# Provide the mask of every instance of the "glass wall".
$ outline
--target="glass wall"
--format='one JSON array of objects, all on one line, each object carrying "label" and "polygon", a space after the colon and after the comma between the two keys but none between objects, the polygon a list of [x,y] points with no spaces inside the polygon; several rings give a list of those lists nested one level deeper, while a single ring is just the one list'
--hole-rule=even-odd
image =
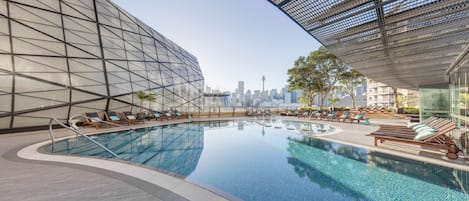
[{"label": "glass wall", "polygon": [[443,118],[449,118],[450,106],[450,94],[448,88],[448,84],[441,86],[436,86],[420,87],[420,120],[424,120],[432,116]]},{"label": "glass wall", "polygon": [[458,141],[461,147],[465,153],[469,153],[468,145],[469,141],[468,139],[469,111],[469,71],[456,71],[450,75],[450,79],[451,83],[450,85],[451,95],[451,116],[452,120],[458,124],[460,129],[455,132],[453,132],[455,137],[459,139]]},{"label": "glass wall", "polygon": [[[0,0],[0,63],[0,132],[18,128],[48,125],[49,118],[54,117],[65,120],[74,114],[95,111],[139,111],[141,106],[145,110],[162,110],[177,109],[183,112],[196,111],[200,109],[204,81],[201,70],[195,57],[165,37],[108,0],[62,0],[30,1],[22,0],[12,1]],[[139,91],[154,92],[157,96],[157,100],[151,103],[145,102],[142,106],[134,94]]]}]

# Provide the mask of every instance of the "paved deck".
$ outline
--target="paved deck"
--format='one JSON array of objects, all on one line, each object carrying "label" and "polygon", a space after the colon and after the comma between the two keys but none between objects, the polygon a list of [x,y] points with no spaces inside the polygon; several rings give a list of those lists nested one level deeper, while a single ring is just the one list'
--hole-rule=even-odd
[{"label": "paved deck", "polygon": [[[18,157],[17,152],[29,145],[45,141],[50,139],[48,131],[31,132],[0,135],[0,162],[1,166],[0,177],[0,200],[71,200],[157,200],[169,200],[173,201],[186,200],[227,200],[226,198],[178,178],[161,173],[150,169],[112,161],[86,158],[82,160],[73,160],[79,157],[57,156],[51,157],[52,159],[63,157],[60,161],[67,161],[75,164],[58,162],[26,160]],[[110,129],[102,129],[86,128],[82,130],[86,133],[107,132],[121,130],[122,128],[115,127]],[[54,129],[55,138],[74,136],[72,132],[62,129]],[[138,125],[133,127],[143,127],[168,123],[154,121],[143,125]],[[188,121],[186,120],[172,121],[174,123]],[[127,176],[134,174],[142,178]],[[154,184],[161,181],[161,185]],[[224,195],[235,200],[236,198]],[[108,171],[101,168],[114,170]]]},{"label": "paved deck", "polygon": [[[56,162],[44,162],[21,159],[17,157],[17,151],[26,146],[49,139],[48,131],[33,132],[0,135],[0,165],[0,200],[102,200],[189,200],[185,197],[174,193],[174,189],[164,188],[160,185],[155,185],[149,182],[119,173],[107,171],[100,168]],[[372,151],[378,151],[452,167],[469,170],[469,163],[464,157],[454,160],[447,159],[442,151],[438,150],[422,149],[416,146],[405,146],[401,144],[385,143],[377,147],[373,147],[373,138],[366,135],[379,128],[376,123],[405,124],[405,121],[374,120],[371,125],[361,125],[346,123],[322,121],[317,122],[328,124],[339,128],[335,133],[318,137],[328,140],[364,147]],[[56,137],[68,136],[72,134],[62,129],[55,129]],[[154,121],[138,127],[161,124]],[[85,132],[95,132],[95,128],[86,128]],[[101,129],[97,131],[110,131],[110,129]],[[111,130],[118,130],[118,127]]]}]

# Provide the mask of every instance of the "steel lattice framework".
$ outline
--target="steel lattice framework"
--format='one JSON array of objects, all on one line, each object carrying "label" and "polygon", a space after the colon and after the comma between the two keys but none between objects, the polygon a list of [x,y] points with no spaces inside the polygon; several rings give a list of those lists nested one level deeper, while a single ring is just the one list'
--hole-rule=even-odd
[{"label": "steel lattice framework", "polygon": [[157,94],[157,100],[153,103],[145,103],[144,109],[165,110],[176,108],[182,111],[198,110],[202,102],[202,93],[204,79],[196,57],[186,51],[108,0],[0,0],[0,131],[5,130],[46,125],[50,116],[68,120],[70,115],[89,111],[139,111],[141,102],[133,94],[138,91],[151,91]]},{"label": "steel lattice framework", "polygon": [[459,68],[468,68],[469,34],[469,0],[463,0],[326,0],[268,0],[274,5],[280,9],[333,53],[344,61],[370,78],[400,88],[416,89],[420,86],[447,83],[449,71]]}]

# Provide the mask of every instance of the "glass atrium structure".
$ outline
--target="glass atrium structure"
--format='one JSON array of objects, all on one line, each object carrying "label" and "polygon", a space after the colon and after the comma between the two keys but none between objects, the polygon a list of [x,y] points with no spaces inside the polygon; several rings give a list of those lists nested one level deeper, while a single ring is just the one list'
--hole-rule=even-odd
[{"label": "glass atrium structure", "polygon": [[15,129],[33,128],[47,125],[50,117],[54,117],[64,120],[68,119],[71,115],[95,111],[140,111],[140,102],[134,94],[139,91],[153,92],[158,96],[155,102],[144,102],[143,109],[160,111],[174,109],[185,112],[196,111],[201,109],[204,79],[196,57],[186,51],[108,0],[49,0],[45,1],[35,0],[18,0],[12,1],[0,0],[0,132]]}]

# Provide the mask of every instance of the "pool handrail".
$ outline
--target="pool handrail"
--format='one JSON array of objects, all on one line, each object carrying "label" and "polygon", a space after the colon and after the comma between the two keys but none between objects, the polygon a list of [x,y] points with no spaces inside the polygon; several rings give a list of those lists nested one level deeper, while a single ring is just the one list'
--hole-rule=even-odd
[{"label": "pool handrail", "polygon": [[57,119],[55,118],[51,118],[49,122],[49,134],[51,138],[52,144],[52,153],[54,153],[55,141],[55,137],[53,133],[53,125],[54,121],[59,125],[62,127],[67,129],[73,132],[78,136],[79,135],[87,139],[115,157],[119,159],[123,159],[120,157],[115,153],[100,143],[94,140],[85,134],[75,128],[67,126]]}]

